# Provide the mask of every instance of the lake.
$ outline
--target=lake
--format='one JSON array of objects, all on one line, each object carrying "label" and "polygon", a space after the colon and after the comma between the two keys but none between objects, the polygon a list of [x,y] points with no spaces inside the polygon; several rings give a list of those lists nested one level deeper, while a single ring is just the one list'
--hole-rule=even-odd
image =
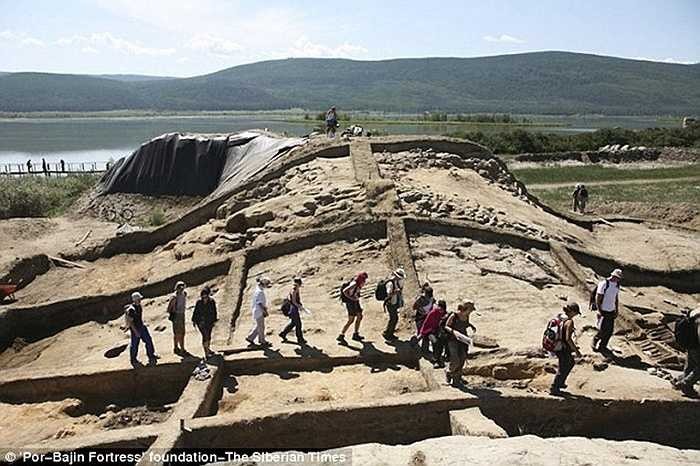
[{"label": "lake", "polygon": [[[11,163],[24,163],[31,158],[36,165],[43,157],[50,163],[56,163],[63,158],[67,163],[86,162],[104,162],[128,155],[146,141],[166,132],[222,133],[235,132],[257,128],[267,128],[273,131],[294,136],[302,136],[308,134],[318,122],[289,122],[283,120],[290,117],[261,114],[243,115],[219,116],[107,117],[73,118],[32,118],[0,120],[0,164]],[[528,116],[532,120],[545,123],[541,126],[527,128],[534,131],[573,133],[591,131],[603,127],[643,128],[657,126],[680,126],[680,121],[658,120],[653,117],[564,117]],[[379,122],[362,125],[367,129],[390,134],[443,134],[461,129],[469,130],[494,131],[502,130],[503,126],[488,126],[432,124],[389,124]]]}]

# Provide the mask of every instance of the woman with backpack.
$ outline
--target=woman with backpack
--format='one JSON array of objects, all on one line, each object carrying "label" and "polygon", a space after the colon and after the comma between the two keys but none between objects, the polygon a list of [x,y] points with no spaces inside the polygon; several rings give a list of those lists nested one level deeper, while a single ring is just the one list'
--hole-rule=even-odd
[{"label": "woman with backpack", "polygon": [[296,276],[293,280],[293,287],[289,294],[283,307],[287,309],[286,314],[290,321],[288,325],[279,334],[283,341],[287,341],[286,335],[294,328],[298,344],[303,345],[307,343],[303,336],[302,322],[301,320],[300,313],[303,308],[300,295],[300,289],[302,285],[302,279]]},{"label": "woman with backpack", "polygon": [[359,333],[360,324],[363,316],[363,311],[360,302],[361,290],[366,284],[368,277],[367,272],[361,272],[351,281],[341,287],[341,300],[345,303],[348,315],[348,319],[342,329],[340,334],[336,340],[341,344],[347,344],[345,334],[351,325],[355,322],[354,332],[351,338],[355,341],[362,341],[363,337]]},{"label": "woman with backpack", "polygon": [[472,301],[467,301],[458,305],[458,309],[456,313],[451,313],[447,318],[444,329],[447,337],[447,342],[449,353],[449,366],[446,374],[447,382],[456,387],[461,387],[463,384],[462,375],[467,356],[470,339],[467,335],[467,330],[470,326],[474,332],[476,329],[469,321],[470,315],[475,309],[475,305]]},{"label": "woman with backpack", "polygon": [[216,304],[211,296],[211,291],[209,286],[205,286],[200,293],[200,299],[197,300],[192,317],[193,324],[200,332],[202,336],[202,345],[206,359],[210,357],[215,353],[210,348],[212,330],[214,325],[217,320],[217,315]]},{"label": "woman with backpack", "polygon": [[580,314],[580,309],[577,303],[572,302],[565,305],[563,309],[563,315],[560,315],[560,331],[558,344],[553,353],[558,357],[558,369],[550,390],[551,395],[561,395],[561,389],[566,388],[566,380],[575,364],[575,359],[571,352],[575,352],[576,357],[581,357],[580,351],[574,339],[575,330],[574,323],[574,317]]},{"label": "woman with backpack", "polygon": [[447,306],[445,300],[439,300],[435,306],[428,313],[424,320],[418,333],[424,353],[428,352],[428,344],[432,344],[433,363],[435,368],[440,368],[444,367],[443,357],[444,347],[444,335],[440,334],[443,332],[441,325],[447,315]]}]

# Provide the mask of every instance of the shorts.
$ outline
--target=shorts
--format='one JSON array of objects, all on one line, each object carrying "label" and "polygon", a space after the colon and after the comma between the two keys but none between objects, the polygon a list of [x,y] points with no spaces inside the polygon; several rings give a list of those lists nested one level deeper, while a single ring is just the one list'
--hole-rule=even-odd
[{"label": "shorts", "polygon": [[175,314],[175,316],[173,320],[172,321],[173,329],[173,333],[177,335],[180,335],[185,333],[185,315],[183,314]]},{"label": "shorts", "polygon": [[346,307],[348,315],[348,316],[353,317],[357,316],[362,314],[362,309],[360,305],[359,301],[348,301],[350,302],[346,302]]}]

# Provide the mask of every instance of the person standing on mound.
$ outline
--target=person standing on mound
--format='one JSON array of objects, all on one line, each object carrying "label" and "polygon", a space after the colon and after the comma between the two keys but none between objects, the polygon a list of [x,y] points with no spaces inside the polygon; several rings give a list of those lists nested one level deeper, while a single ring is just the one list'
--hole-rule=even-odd
[{"label": "person standing on mound", "polygon": [[265,290],[271,287],[271,282],[268,278],[262,277],[257,279],[257,285],[252,299],[251,312],[253,320],[253,327],[245,340],[253,347],[257,338],[261,347],[270,347],[271,345],[265,338],[265,319],[269,314],[267,300]]}]

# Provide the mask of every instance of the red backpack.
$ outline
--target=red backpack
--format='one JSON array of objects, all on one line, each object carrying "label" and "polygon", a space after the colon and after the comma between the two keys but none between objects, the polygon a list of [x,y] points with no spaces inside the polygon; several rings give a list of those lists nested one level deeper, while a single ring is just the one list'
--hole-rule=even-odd
[{"label": "red backpack", "polygon": [[549,321],[543,335],[542,344],[543,349],[550,352],[560,351],[562,347],[563,326],[564,320],[560,316],[556,316]]}]

